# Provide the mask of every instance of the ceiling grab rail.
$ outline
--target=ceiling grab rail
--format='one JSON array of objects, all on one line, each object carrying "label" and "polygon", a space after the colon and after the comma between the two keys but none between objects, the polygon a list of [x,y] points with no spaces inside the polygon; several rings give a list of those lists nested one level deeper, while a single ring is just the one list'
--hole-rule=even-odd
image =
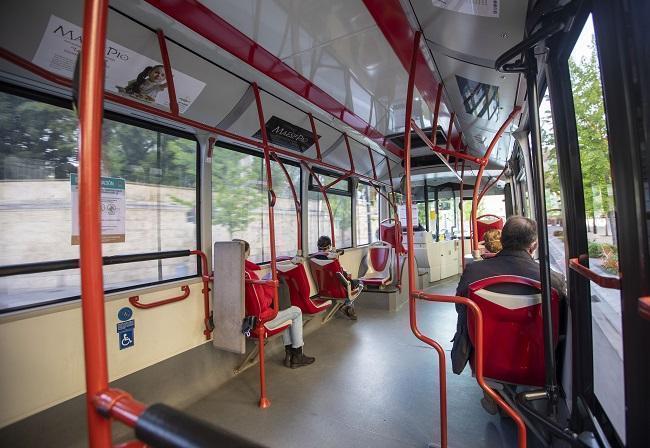
[{"label": "ceiling grab rail", "polygon": [[188,285],[182,285],[181,289],[183,293],[179,296],[148,303],[141,303],[139,295],[132,296],[128,299],[131,305],[139,309],[149,309],[154,308],[168,304],[177,302],[182,301],[188,298],[190,294],[190,289]]},{"label": "ceiling grab rail", "polygon": [[480,193],[478,199],[478,200],[479,205],[483,197],[487,192],[488,191],[496,185],[500,179],[501,179],[508,169],[508,164],[506,163],[503,169],[499,175],[494,179],[491,181],[489,181]]},{"label": "ceiling grab rail", "polygon": [[308,115],[310,122],[314,142],[318,161],[322,161],[322,157],[321,152],[319,141],[319,136],[317,135],[315,121],[310,111]]},{"label": "ceiling grab rail", "polygon": [[434,145],[423,130],[411,119],[411,127],[416,133],[431,150],[438,155],[448,155],[453,156],[456,158],[467,160],[477,164],[481,163],[482,159],[468,154],[463,152],[456,151],[452,149],[443,148],[439,146]]},{"label": "ceiling grab rail", "polygon": [[[441,448],[447,448],[447,417],[446,394],[446,366],[445,352],[439,343],[422,334],[417,325],[416,299],[436,302],[455,303],[462,304],[468,307],[475,316],[476,332],[480,337],[476,339],[475,356],[477,381],[482,389],[494,399],[497,403],[514,421],[518,429],[518,448],[526,448],[526,427],[520,415],[486,384],[483,375],[483,367],[482,352],[483,348],[482,327],[482,315],[480,310],[474,302],[464,297],[446,296],[430,294],[417,290],[415,286],[415,268],[414,245],[413,222],[411,213],[412,207],[410,145],[410,128],[406,125],[404,142],[405,188],[407,229],[409,290],[409,309],[410,327],[416,337],[434,348],[438,354],[439,361],[441,435]],[[407,95],[405,123],[411,123],[415,68],[417,60],[415,56],[419,48],[421,33],[416,32],[410,69]]]},{"label": "ceiling grab rail", "polygon": [[[450,137],[453,131],[454,122],[456,114],[455,112],[452,112],[450,116],[449,126],[448,126],[446,143],[445,148],[446,150],[450,150],[451,146],[451,137]],[[447,162],[449,159],[449,154],[445,155]],[[460,138],[459,136],[461,143],[462,141],[462,136],[460,132],[459,134]]]},{"label": "ceiling grab rail", "polygon": [[621,288],[621,281],[619,277],[612,277],[602,276],[581,263],[590,260],[587,254],[583,254],[578,257],[569,259],[569,267],[583,277],[604,288],[620,290]]},{"label": "ceiling grab rail", "polygon": [[[179,115],[175,115],[170,111],[146,104],[130,98],[107,91],[103,91],[104,98],[111,102],[155,116],[201,130],[263,150],[265,144],[252,138],[239,135],[232,132]],[[68,88],[72,88],[72,80],[55,74],[27,60],[0,46],[0,57],[46,80]],[[269,149],[281,156],[301,162],[305,162],[337,172],[350,172],[340,167],[317,159],[312,158],[266,143]],[[368,181],[374,181],[371,177],[356,172],[352,175]]]},{"label": "ceiling grab rail", "polygon": [[266,320],[261,319],[258,323],[259,347],[260,392],[259,408],[268,408],[271,404],[266,394],[265,368],[264,357],[264,340],[266,336],[266,330],[265,323],[274,319],[279,311],[278,283],[275,238],[274,208],[276,201],[276,196],[273,189],[272,174],[269,145],[260,93],[257,83],[252,83],[257,110],[263,145],[263,152],[264,156],[268,197],[269,240],[271,256],[271,272],[272,276],[271,281],[267,283],[273,286],[273,302],[272,306],[273,312]]}]

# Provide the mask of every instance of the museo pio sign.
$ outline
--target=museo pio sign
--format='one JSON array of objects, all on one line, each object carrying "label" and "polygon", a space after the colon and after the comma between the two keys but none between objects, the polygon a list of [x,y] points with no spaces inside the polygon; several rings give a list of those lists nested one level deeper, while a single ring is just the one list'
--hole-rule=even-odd
[{"label": "museo pio sign", "polygon": [[[292,124],[273,115],[265,124],[267,135],[270,143],[290,149],[298,151],[302,153],[314,144],[314,140],[312,132]],[[258,130],[253,136],[254,138],[261,139],[261,130]]]}]

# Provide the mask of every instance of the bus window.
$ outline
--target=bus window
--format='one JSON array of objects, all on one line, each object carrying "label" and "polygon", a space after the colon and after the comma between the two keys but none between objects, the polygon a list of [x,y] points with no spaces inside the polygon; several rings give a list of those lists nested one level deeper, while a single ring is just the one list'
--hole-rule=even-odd
[{"label": "bus window", "polygon": [[[329,189],[327,194],[334,220],[334,229],[337,248],[347,248],[352,246],[352,214],[351,181],[347,179],[339,182]],[[317,183],[310,179],[310,190],[308,196],[308,223],[309,227],[308,238],[308,244],[305,249],[308,254],[317,251],[317,241],[320,235],[330,235],[331,231],[329,213],[323,196],[317,187]],[[338,175],[330,176],[322,174],[317,174],[321,183],[326,186],[337,179]]]},{"label": "bus window", "polygon": [[377,191],[369,185],[359,181],[356,191],[356,217],[357,221],[356,236],[356,245],[362,245],[371,243],[378,240],[379,218],[379,207]]},{"label": "bus window", "polygon": [[[249,242],[251,250],[250,260],[257,263],[269,262],[271,258],[268,231],[268,215],[265,168],[264,160],[261,155],[245,153],[232,149],[217,147],[212,164],[212,198],[213,206],[212,231],[213,241],[220,241],[238,238]],[[294,256],[297,250],[297,227],[295,205],[288,181],[277,163],[271,162],[274,191],[277,199],[274,209],[275,227],[283,230],[276,232],[276,248],[278,256]],[[299,195],[301,169],[286,162],[284,164]]]},{"label": "bus window", "polygon": [[[583,182],[590,268],[601,275],[618,276],[618,256],[616,236],[616,220],[609,155],[608,140],[598,58],[596,49],[592,19],[589,17],[569,59],[569,64],[578,136]],[[623,363],[621,308],[620,292],[612,289],[603,289],[591,281],[594,387],[595,395],[621,438],[625,442],[625,405]]]},{"label": "bus window", "polygon": [[455,191],[450,188],[445,188],[438,191],[438,215],[437,217],[439,225],[439,240],[450,240],[458,230],[456,225],[458,212],[457,204],[458,204]]}]

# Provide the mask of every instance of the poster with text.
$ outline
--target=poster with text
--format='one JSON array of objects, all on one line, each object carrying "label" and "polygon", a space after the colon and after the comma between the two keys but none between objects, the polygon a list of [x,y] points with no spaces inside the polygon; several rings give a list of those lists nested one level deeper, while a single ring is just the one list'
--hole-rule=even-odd
[{"label": "poster with text", "polygon": [[[166,76],[161,62],[149,58],[111,41],[106,40],[106,66],[105,89],[112,92],[144,102],[169,108],[169,101]],[[82,44],[82,28],[56,16],[52,15],[33,60],[34,63],[56,74],[72,79],[77,56]],[[185,112],[196,99],[205,87],[205,83],[172,68],[173,79],[180,113]]]},{"label": "poster with text", "polygon": [[[125,180],[120,178],[101,177],[101,234],[103,243],[114,243],[125,242],[125,215],[126,209],[125,186]],[[71,242],[74,246],[79,244],[79,199],[78,174],[71,174],[70,181],[71,185],[72,217],[72,227]]]},{"label": "poster with text", "polygon": [[500,14],[500,0],[433,0],[433,6],[464,14],[486,17],[498,18]]},{"label": "poster with text", "polygon": [[[400,204],[398,207],[398,213],[400,221],[401,226],[405,229],[407,226],[407,220],[406,205]],[[412,224],[414,228],[419,225],[418,204],[413,204],[412,209]]]}]

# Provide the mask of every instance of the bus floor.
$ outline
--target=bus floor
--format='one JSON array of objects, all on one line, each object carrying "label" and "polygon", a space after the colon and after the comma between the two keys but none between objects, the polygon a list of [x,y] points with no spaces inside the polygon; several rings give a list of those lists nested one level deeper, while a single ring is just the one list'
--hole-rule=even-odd
[{"label": "bus floor", "polygon": [[[309,335],[305,341],[305,353],[316,358],[315,364],[291,371],[282,365],[282,356],[277,352],[267,356],[267,382],[271,407],[263,410],[256,407],[259,388],[257,367],[251,368],[184,410],[189,413],[270,447],[425,447],[432,442],[434,447],[440,444],[438,362],[437,353],[412,335],[409,325],[408,304],[396,313],[364,308],[361,299],[357,311],[360,319],[355,322],[339,318]],[[511,420],[487,414],[480,405],[482,391],[471,375],[469,365],[460,377],[451,372],[449,353],[456,322],[456,313],[452,304],[418,302],[418,319],[422,331],[441,343],[447,353],[448,424],[448,446],[456,448],[467,447],[516,447],[516,428]],[[429,291],[453,295],[459,277],[453,277],[436,283]]]}]

